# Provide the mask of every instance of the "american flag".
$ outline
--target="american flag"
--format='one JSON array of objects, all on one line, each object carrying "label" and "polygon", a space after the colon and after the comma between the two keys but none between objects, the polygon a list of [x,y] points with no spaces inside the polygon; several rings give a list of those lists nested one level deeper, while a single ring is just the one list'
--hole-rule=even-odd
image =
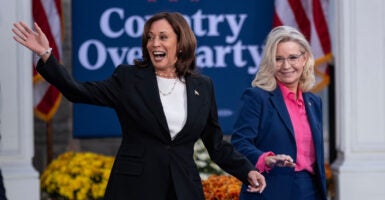
[{"label": "american flag", "polygon": [[273,26],[287,25],[296,28],[302,32],[311,44],[314,56],[316,61],[315,68],[316,79],[317,81],[313,91],[318,92],[328,85],[330,81],[328,70],[328,64],[332,59],[331,45],[327,20],[328,12],[328,0],[275,0],[275,6],[273,22]]},{"label": "american flag", "polygon": [[[53,55],[60,61],[62,57],[63,24],[62,9],[61,0],[32,0],[33,11],[33,16],[34,20],[38,23],[41,28],[46,35],[53,50],[52,51]],[[37,117],[47,122],[53,117],[57,110],[60,104],[61,100],[61,94],[55,87],[46,82],[36,71],[34,66],[33,68],[34,94],[34,112]],[[37,63],[38,58],[34,57],[34,64]]]}]

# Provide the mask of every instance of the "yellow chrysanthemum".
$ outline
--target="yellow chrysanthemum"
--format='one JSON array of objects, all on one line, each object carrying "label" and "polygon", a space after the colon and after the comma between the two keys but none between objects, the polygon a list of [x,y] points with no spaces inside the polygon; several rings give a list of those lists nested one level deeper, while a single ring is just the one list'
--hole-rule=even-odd
[{"label": "yellow chrysanthemum", "polygon": [[50,163],[41,176],[41,189],[47,193],[52,197],[60,197],[67,200],[93,200],[102,199],[104,194],[114,159],[112,156],[106,156],[89,152],[75,153],[77,152],[67,152],[60,155],[60,156]]}]

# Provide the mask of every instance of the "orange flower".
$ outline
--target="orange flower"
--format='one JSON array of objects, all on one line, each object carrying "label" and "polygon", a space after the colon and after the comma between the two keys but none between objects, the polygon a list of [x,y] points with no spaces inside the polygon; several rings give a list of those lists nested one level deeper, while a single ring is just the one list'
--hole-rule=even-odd
[{"label": "orange flower", "polygon": [[332,172],[330,165],[331,164],[325,163],[325,167],[326,179],[329,180],[331,179],[333,175]]},{"label": "orange flower", "polygon": [[242,183],[239,180],[232,176],[228,175],[210,175],[207,180],[203,180],[202,182],[205,198],[207,200],[238,200]]},{"label": "orange flower", "polygon": [[335,193],[334,188],[335,187],[334,184],[334,179],[332,170],[329,163],[326,163],[324,164],[325,168],[325,172],[327,185],[327,189],[329,194],[328,195],[332,197],[333,197]]}]

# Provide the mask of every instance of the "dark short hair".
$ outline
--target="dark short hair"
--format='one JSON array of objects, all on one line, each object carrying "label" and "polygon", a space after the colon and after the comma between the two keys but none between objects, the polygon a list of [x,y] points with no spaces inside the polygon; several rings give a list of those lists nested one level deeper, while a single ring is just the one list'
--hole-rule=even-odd
[{"label": "dark short hair", "polygon": [[189,74],[194,73],[196,65],[195,61],[196,57],[195,52],[197,44],[196,38],[194,34],[189,25],[183,16],[183,15],[177,12],[161,12],[154,15],[145,22],[142,38],[142,60],[135,60],[135,64],[142,66],[148,66],[151,62],[150,56],[147,50],[148,35],[151,25],[156,21],[163,19],[167,20],[173,29],[177,37],[177,46],[178,59],[175,65],[176,69],[176,72],[179,77]]}]

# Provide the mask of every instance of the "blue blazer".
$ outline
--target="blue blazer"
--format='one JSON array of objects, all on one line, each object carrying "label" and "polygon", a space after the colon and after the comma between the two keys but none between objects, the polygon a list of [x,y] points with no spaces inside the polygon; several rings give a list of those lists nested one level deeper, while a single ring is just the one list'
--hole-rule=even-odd
[{"label": "blue blazer", "polygon": [[221,129],[219,125],[212,81],[207,77],[200,74],[185,76],[187,95],[187,120],[185,125],[175,138],[171,140],[166,118],[163,110],[153,66],[142,67],[123,65],[117,67],[112,76],[103,81],[81,82],[74,80],[52,55],[45,63],[39,62],[37,66],[38,72],[49,82],[61,91],[66,98],[72,102],[90,104],[109,107],[115,110],[120,122],[122,130],[122,141],[112,169],[105,194],[104,200],[125,200],[129,199],[152,200],[162,200],[172,183],[178,199],[189,200],[204,200],[204,194],[199,173],[193,158],[194,143],[201,138],[211,157],[221,168],[247,184],[248,172],[256,168],[241,154],[235,151],[231,144],[223,140]]},{"label": "blue blazer", "polygon": [[[245,91],[242,97],[242,102],[238,118],[235,123],[232,138],[232,143],[238,151],[244,154],[253,164],[257,163],[259,157],[265,152],[271,151],[277,154],[285,154],[290,155],[296,162],[296,144],[293,126],[280,89],[277,85],[275,90],[270,92],[257,87],[250,88]],[[310,93],[303,93],[306,110],[312,133],[314,143],[316,158],[315,174],[316,173],[318,184],[326,200],[326,182],[324,164],[323,132],[322,119],[322,103],[320,97]],[[294,175],[294,168],[287,168],[275,167],[267,173],[263,173],[266,179],[267,186],[262,194],[250,193],[246,191],[247,186],[243,185],[241,193],[241,199],[251,199],[255,200],[260,199],[278,200],[285,199],[290,196]]]}]

